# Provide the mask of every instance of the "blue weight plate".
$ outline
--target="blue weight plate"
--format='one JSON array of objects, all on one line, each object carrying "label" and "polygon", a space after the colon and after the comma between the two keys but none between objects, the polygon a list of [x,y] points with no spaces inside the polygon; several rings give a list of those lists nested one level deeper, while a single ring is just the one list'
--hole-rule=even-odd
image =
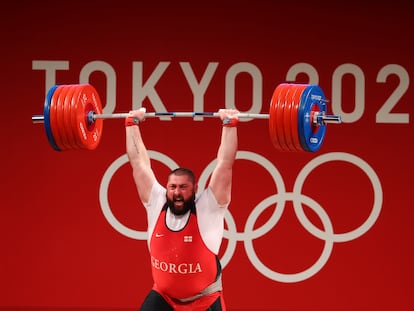
[{"label": "blue weight plate", "polygon": [[59,86],[55,85],[49,89],[48,93],[47,93],[44,105],[44,126],[47,138],[50,145],[51,145],[53,149],[57,151],[61,151],[59,147],[57,145],[54,137],[52,132],[50,118],[50,112],[51,100],[54,93]]},{"label": "blue weight plate", "polygon": [[326,125],[321,124],[319,125],[313,125],[311,120],[313,112],[317,111],[326,113],[326,103],[324,94],[322,90],[318,85],[311,84],[305,88],[301,96],[298,112],[298,134],[302,148],[306,151],[315,152],[319,150],[323,142],[326,131]]}]

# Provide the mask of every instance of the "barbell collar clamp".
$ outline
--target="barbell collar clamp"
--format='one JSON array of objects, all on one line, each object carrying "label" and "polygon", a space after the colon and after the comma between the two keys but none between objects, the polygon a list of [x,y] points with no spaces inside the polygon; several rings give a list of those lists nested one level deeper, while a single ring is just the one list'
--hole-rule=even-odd
[{"label": "barbell collar clamp", "polygon": [[32,123],[35,124],[39,124],[44,123],[44,116],[42,115],[33,115],[32,118]]},{"label": "barbell collar clamp", "polygon": [[331,123],[332,124],[336,123],[338,124],[342,122],[342,120],[340,116],[332,115],[326,115],[325,112],[321,112],[317,111],[312,113],[311,112],[312,118],[312,125],[317,126],[326,125]]},{"label": "barbell collar clamp", "polygon": [[322,123],[326,125],[327,124],[337,124],[342,123],[342,121],[341,116],[331,115],[322,115],[321,117],[320,115],[321,121],[320,123],[318,120],[318,124]]}]

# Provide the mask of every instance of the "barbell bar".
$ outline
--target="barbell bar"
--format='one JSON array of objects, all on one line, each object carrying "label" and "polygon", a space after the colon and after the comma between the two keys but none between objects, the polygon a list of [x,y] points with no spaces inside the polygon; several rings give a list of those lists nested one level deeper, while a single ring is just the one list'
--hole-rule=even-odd
[{"label": "barbell bar", "polygon": [[[189,118],[187,117],[194,118],[199,116],[206,117],[219,117],[219,112],[148,112],[144,114],[145,118],[163,117],[165,116],[178,118],[182,117]],[[98,119],[124,119],[129,116],[129,113],[123,113],[101,114],[97,114],[92,111],[90,111],[88,115],[88,122],[94,122]],[[244,113],[235,114],[240,118],[265,119],[269,119],[269,114]],[[31,117],[33,123],[44,123],[44,115],[35,115]]]},{"label": "barbell bar", "polygon": [[[326,133],[326,125],[332,123],[341,123],[341,116],[327,115],[327,101],[320,87],[313,84],[304,84],[284,83],[278,85],[274,91],[269,108],[269,114],[241,113],[237,114],[238,118],[263,119],[269,119],[269,133],[273,146],[280,151],[305,151],[314,152],[320,149]],[[48,141],[54,150],[59,151],[75,149],[81,149],[94,150],[98,145],[102,136],[103,124],[104,119],[125,119],[130,113],[118,113],[106,114],[102,113],[101,101],[95,88],[89,84],[70,84],[68,85],[56,85],[49,89],[44,104],[43,115],[32,115],[32,123],[43,123]],[[173,117],[219,117],[219,112],[145,112],[145,118],[162,117],[166,116]]]},{"label": "barbell bar", "polygon": [[[221,115],[217,112],[150,112],[144,114],[145,118],[149,118],[169,116],[170,117],[187,117],[194,118],[199,116],[206,117],[218,117]],[[88,115],[88,122],[94,122],[98,119],[124,119],[129,116],[129,113],[97,114],[91,111]],[[326,124],[331,123],[337,123],[341,122],[340,117],[331,115],[315,115],[313,121],[314,124],[318,123],[322,123]],[[239,113],[234,115],[239,118],[266,119],[269,119],[269,114],[247,113]],[[44,123],[44,115],[32,115],[32,123]]]}]

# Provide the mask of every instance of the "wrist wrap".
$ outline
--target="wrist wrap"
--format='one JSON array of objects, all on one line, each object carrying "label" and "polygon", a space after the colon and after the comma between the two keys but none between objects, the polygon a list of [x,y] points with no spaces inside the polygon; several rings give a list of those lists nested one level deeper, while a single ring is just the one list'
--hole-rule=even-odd
[{"label": "wrist wrap", "polygon": [[135,126],[139,125],[140,122],[138,118],[131,116],[129,116],[125,118],[125,125],[126,127],[131,126]]},{"label": "wrist wrap", "polygon": [[226,118],[224,119],[223,120],[222,126],[223,125],[225,127],[236,127],[238,123],[238,119],[236,118]]}]

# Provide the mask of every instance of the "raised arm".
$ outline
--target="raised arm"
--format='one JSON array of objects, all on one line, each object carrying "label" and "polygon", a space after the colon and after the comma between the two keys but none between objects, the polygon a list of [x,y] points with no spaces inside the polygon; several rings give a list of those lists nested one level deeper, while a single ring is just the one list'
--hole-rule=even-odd
[{"label": "raised arm", "polygon": [[[236,126],[238,118],[235,114],[240,113],[236,110],[230,109],[220,109],[219,111],[221,120],[223,120],[223,126],[221,136],[221,140],[217,155],[217,164],[212,174],[209,185],[213,192],[219,204],[224,205],[230,202],[231,198],[232,176],[232,170],[236,155],[238,142],[237,132],[237,128]],[[230,120],[231,121],[226,127],[225,123]]]},{"label": "raised arm", "polygon": [[[152,187],[156,179],[151,167],[150,159],[145,145],[142,138],[139,126],[126,124],[126,149],[129,160],[133,170],[133,176],[138,192],[140,198],[142,202],[146,203],[149,199]],[[144,120],[145,109],[141,108],[141,109],[130,112],[131,117],[135,118],[141,122]],[[130,118],[125,121],[130,120],[129,124],[131,124],[131,120]]]}]

